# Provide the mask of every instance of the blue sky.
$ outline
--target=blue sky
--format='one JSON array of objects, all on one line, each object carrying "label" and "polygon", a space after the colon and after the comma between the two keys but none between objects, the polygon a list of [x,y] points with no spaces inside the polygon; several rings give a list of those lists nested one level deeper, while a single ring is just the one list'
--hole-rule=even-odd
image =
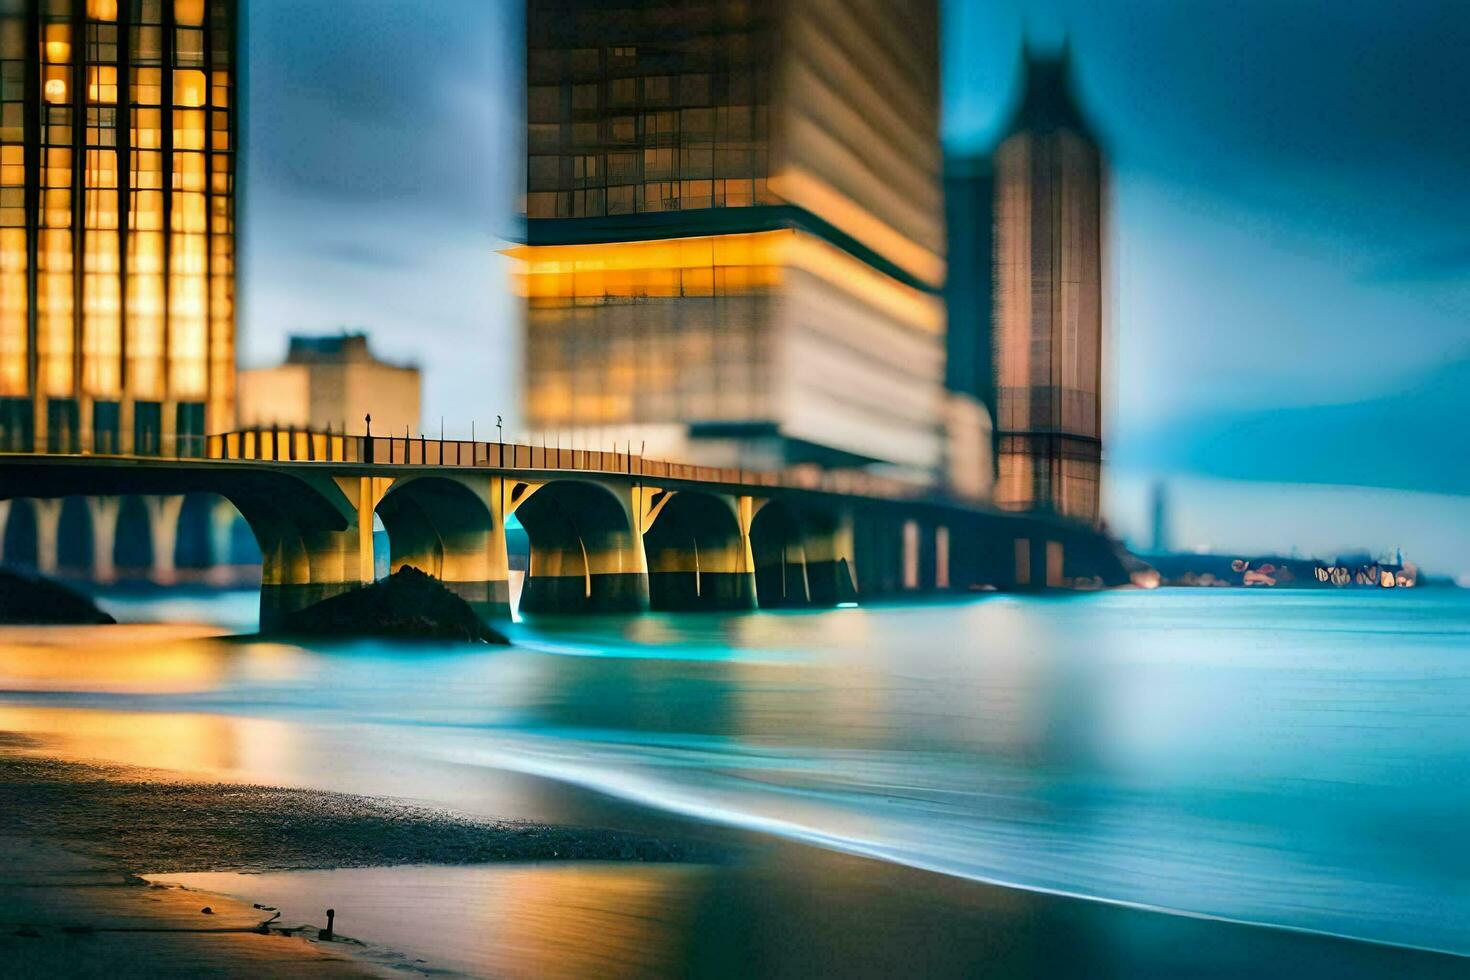
[{"label": "blue sky", "polygon": [[[1122,534],[1140,530],[1146,485],[1159,475],[1172,482],[1177,541],[1226,547],[1406,547],[1447,571],[1470,571],[1470,464],[1462,422],[1470,402],[1470,126],[1463,52],[1470,50],[1470,7],[1434,0],[1387,4],[1317,0],[969,2],[946,4],[945,140],[956,151],[988,147],[1012,94],[1023,27],[1042,47],[1070,35],[1083,103],[1107,141],[1112,174],[1113,334],[1109,515]],[[419,361],[429,374],[425,427],[460,432],[515,414],[516,321],[497,249],[512,229],[520,166],[521,4],[478,0],[402,3],[250,0],[248,157],[242,354],[250,364],[279,358],[287,332],[367,328],[384,355]]]}]

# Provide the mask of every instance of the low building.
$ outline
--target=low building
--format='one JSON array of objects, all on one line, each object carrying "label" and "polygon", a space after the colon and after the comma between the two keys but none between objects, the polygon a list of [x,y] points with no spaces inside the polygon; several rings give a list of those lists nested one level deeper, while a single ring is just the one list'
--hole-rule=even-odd
[{"label": "low building", "polygon": [[238,419],[242,428],[275,426],[361,432],[365,415],[371,414],[375,431],[384,434],[420,431],[421,379],[418,366],[393,364],[378,359],[370,350],[367,335],[359,333],[328,336],[291,336],[286,361],[275,367],[240,370],[238,382]]}]

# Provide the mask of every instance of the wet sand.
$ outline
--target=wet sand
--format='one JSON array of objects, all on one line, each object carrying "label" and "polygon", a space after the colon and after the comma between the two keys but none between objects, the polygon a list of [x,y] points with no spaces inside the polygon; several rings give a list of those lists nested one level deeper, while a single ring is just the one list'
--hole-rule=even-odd
[{"label": "wet sand", "polygon": [[152,886],[109,865],[30,837],[0,836],[0,973],[13,977],[131,977],[135,976],[244,977],[276,976],[351,977],[382,975],[370,962],[352,957],[348,943],[323,943],[294,936],[260,934],[255,930],[272,914],[255,909],[249,903],[172,887]]},{"label": "wet sand", "polygon": [[399,801],[307,789],[209,781],[183,773],[58,758],[43,737],[0,731],[0,972],[8,976],[354,976],[429,970],[388,950],[354,941],[339,922],[337,942],[318,942],[315,930],[326,922],[320,906],[277,920],[250,895],[231,898],[193,887],[150,884],[140,873],[376,867],[413,864],[457,865],[496,862],[584,862],[627,863],[723,860],[727,851],[710,843],[527,821],[491,821]]}]

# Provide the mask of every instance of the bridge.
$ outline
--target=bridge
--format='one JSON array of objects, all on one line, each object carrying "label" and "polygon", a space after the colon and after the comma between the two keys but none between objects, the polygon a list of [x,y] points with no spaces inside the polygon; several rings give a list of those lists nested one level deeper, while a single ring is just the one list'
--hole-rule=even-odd
[{"label": "bridge", "polygon": [[778,473],[669,463],[630,453],[564,449],[490,442],[253,429],[209,437],[200,458],[0,453],[0,498],[210,492],[230,500],[249,525],[262,551],[261,630],[272,630],[292,611],[370,582],[374,576],[374,516],[388,533],[390,570],[411,564],[437,577],[489,622],[510,616],[510,568],[505,525],[514,517],[526,532],[531,547],[519,609],[527,614],[816,607],[908,594],[1111,585],[1127,580],[1107,539],[1084,526],[932,498],[916,487],[864,473],[794,469]]}]

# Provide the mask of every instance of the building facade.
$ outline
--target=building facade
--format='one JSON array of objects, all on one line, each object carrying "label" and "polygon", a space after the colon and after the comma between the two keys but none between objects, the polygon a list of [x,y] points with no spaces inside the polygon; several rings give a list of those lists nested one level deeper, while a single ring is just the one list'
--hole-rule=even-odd
[{"label": "building facade", "polygon": [[1089,522],[1098,521],[1102,454],[1104,202],[1104,170],[1101,150],[1075,101],[1065,47],[1059,55],[1044,57],[1025,52],[1021,99],[1004,137],[987,160],[954,161],[949,175],[951,243],[972,271],[957,265],[947,293],[951,324],[949,385],[992,406],[997,474],[994,502],[1004,509],[1048,511]]},{"label": "building facade", "polygon": [[682,4],[649,0],[527,0],[528,144],[525,246],[511,250],[526,303],[525,417],[529,428],[593,447],[643,441],[651,454],[750,468],[806,463],[832,467],[878,467],[925,483],[936,479],[943,459],[944,248],[938,131],[938,12],[934,0],[756,0]]},{"label": "building facade", "polygon": [[384,362],[372,354],[366,335],[358,333],[316,337],[291,336],[286,361],[276,367],[240,370],[238,415],[242,427],[288,427],[357,432],[363,431],[365,415],[371,414],[375,433],[402,436],[407,429],[417,436],[421,431],[421,379],[418,367]]},{"label": "building facade", "polygon": [[0,0],[0,450],[194,455],[202,452],[205,433],[229,429],[234,423],[235,335],[234,282],[235,184],[238,126],[237,0]]}]

